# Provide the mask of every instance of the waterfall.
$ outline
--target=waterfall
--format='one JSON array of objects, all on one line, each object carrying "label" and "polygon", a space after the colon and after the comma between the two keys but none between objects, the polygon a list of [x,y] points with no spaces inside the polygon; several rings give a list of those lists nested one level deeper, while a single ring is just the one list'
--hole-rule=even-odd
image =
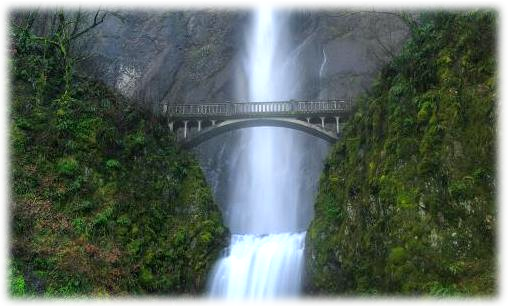
[{"label": "waterfall", "polygon": [[213,274],[211,293],[216,296],[257,298],[258,297],[291,296],[297,295],[300,288],[302,274],[303,252],[305,233],[282,233],[262,236],[252,235],[233,235],[231,243],[231,249],[228,256],[220,260]]},{"label": "waterfall", "polygon": [[[298,295],[302,282],[303,254],[306,229],[312,217],[312,205],[318,173],[321,169],[321,164],[328,147],[324,141],[314,138],[299,131],[277,127],[257,127],[241,130],[239,143],[233,148],[235,157],[229,171],[233,177],[226,206],[228,211],[226,221],[232,233],[231,242],[225,256],[216,263],[210,279],[210,295],[216,297],[241,297],[254,298],[285,297]],[[248,82],[248,91],[246,95],[249,101],[268,101],[287,100],[295,98],[296,73],[291,73],[291,69],[297,70],[290,57],[291,51],[288,27],[288,14],[263,8],[256,11],[252,17],[252,23],[246,36],[246,46],[242,63]],[[311,144],[314,156],[309,156],[306,149]]]},{"label": "waterfall", "polygon": [[323,61],[320,67],[319,72],[319,78],[321,79],[323,76],[324,69],[327,61],[326,52],[325,54],[325,50],[323,47],[322,51],[323,55]]}]

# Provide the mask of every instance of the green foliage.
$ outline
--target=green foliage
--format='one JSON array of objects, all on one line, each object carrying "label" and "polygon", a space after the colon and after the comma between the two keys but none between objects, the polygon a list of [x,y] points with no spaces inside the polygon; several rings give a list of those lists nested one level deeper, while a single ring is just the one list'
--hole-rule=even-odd
[{"label": "green foliage", "polygon": [[479,306],[483,303],[477,303],[470,301],[468,296],[462,291],[457,289],[456,286],[452,286],[444,287],[440,284],[433,284],[430,289],[429,296],[431,304],[437,306]]},{"label": "green foliage", "polygon": [[43,301],[44,305],[65,306],[80,306],[91,305],[90,297],[82,293],[80,289],[73,285],[69,284],[64,286],[55,288],[55,287],[48,287],[44,293]]},{"label": "green foliage", "polygon": [[[11,295],[20,296],[34,295],[57,296],[148,294],[197,294],[203,291],[209,270],[227,241],[228,234],[199,166],[193,156],[179,148],[163,119],[134,107],[132,102],[116,95],[100,84],[73,74],[73,55],[53,48],[60,45],[60,37],[38,37],[24,27],[14,29],[11,36],[16,50],[11,66],[12,82],[10,129],[12,160],[12,238],[11,253],[17,267],[9,278]],[[66,35],[67,29],[61,29],[59,33]]]},{"label": "green foliage", "polygon": [[388,262],[389,262],[393,264],[399,264],[403,263],[404,260],[406,260],[406,255],[407,253],[403,247],[395,247],[391,249],[388,258]]},{"label": "green foliage", "polygon": [[34,300],[34,293],[27,288],[23,275],[11,260],[6,257],[2,254],[0,254],[0,285],[2,301],[2,305],[9,306],[28,304],[32,303]]},{"label": "green foliage", "polygon": [[113,305],[111,301],[111,299],[108,292],[106,290],[102,289],[98,291],[96,295],[97,296],[94,304],[98,306],[109,306]]},{"label": "green foliage", "polygon": [[56,171],[60,174],[70,176],[74,175],[77,171],[79,166],[77,160],[73,157],[65,157],[58,160],[56,167]]},{"label": "green foliage", "polygon": [[106,167],[111,170],[120,168],[120,162],[114,159],[110,159],[106,161]]},{"label": "green foliage", "polygon": [[495,254],[496,225],[495,186],[496,92],[495,57],[495,38],[496,16],[491,11],[427,12],[420,15],[419,24],[412,29],[412,36],[398,56],[384,68],[369,96],[358,100],[356,113],[349,119],[341,140],[332,150],[321,179],[315,209],[315,218],[310,226],[306,244],[308,255],[308,292],[325,294],[425,294],[437,296],[464,295],[491,295],[496,291]]}]

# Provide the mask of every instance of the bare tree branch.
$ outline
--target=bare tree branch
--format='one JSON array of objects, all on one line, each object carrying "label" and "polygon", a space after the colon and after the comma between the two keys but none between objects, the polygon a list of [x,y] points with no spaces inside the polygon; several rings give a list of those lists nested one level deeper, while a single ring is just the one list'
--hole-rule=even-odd
[{"label": "bare tree branch", "polygon": [[375,39],[380,46],[383,50],[384,51],[392,58],[396,57],[395,56],[393,52],[387,47],[382,42],[377,34],[376,36],[375,34]]},{"label": "bare tree branch", "polygon": [[79,27],[80,22],[81,24],[81,18],[82,16],[81,9],[79,9],[76,15],[76,21],[75,19],[73,29],[71,33],[71,37],[75,36],[77,34]]},{"label": "bare tree branch", "polygon": [[13,18],[12,18],[10,13],[9,15],[9,10],[7,6],[7,2],[3,1],[2,2],[0,5],[0,16],[2,23],[6,23],[10,25],[15,25]]},{"label": "bare tree branch", "polygon": [[37,2],[37,5],[34,10],[30,9],[25,28],[25,31],[30,31],[34,23],[37,18],[37,15],[39,15],[39,10],[40,10],[42,5],[42,1],[38,1],[40,2]]},{"label": "bare tree branch", "polygon": [[100,24],[104,22],[105,17],[107,14],[107,12],[104,12],[100,18],[99,18],[101,10],[99,8],[96,13],[94,17],[93,23],[91,25],[79,32],[74,34],[75,35],[71,35],[71,40],[75,39],[81,36],[86,33]]},{"label": "bare tree branch", "polygon": [[372,10],[368,11],[362,10],[361,11],[347,12],[341,14],[335,15],[326,14],[327,17],[336,18],[340,18],[347,17],[358,14],[362,13],[379,14],[383,14],[392,15],[397,17],[403,22],[412,30],[418,25],[412,16],[406,12],[402,11],[395,12],[391,11],[380,11]]},{"label": "bare tree branch", "polygon": [[57,14],[58,24],[57,29],[57,33],[59,33],[63,32],[63,29],[65,29],[65,16],[63,10],[64,9],[60,9]]},{"label": "bare tree branch", "polygon": [[53,35],[56,31],[56,26],[57,14],[53,14],[51,18],[51,27],[50,25],[48,34]]}]

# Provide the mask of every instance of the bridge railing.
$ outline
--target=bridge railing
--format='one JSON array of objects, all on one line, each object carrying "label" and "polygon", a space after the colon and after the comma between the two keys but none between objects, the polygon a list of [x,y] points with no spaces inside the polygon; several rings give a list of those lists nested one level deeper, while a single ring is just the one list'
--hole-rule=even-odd
[{"label": "bridge railing", "polygon": [[236,117],[258,115],[273,115],[290,116],[310,114],[340,113],[350,111],[351,107],[351,101],[347,100],[326,100],[324,101],[291,101],[269,102],[224,103],[220,104],[185,104],[165,106],[163,112],[172,117]]}]

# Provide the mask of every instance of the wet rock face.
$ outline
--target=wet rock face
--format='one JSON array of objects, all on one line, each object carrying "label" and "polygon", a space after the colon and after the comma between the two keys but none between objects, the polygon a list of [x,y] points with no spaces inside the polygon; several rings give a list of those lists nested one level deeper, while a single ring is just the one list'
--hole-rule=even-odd
[{"label": "wet rock face", "polygon": [[81,49],[89,56],[78,68],[91,76],[97,78],[146,107],[158,113],[164,103],[184,103],[215,102],[232,98],[234,85],[233,64],[237,37],[245,14],[211,10],[201,11],[111,11],[102,23],[81,42]]},{"label": "wet rock face", "polygon": [[[79,39],[76,51],[86,58],[77,65],[79,71],[99,80],[154,112],[159,112],[164,104],[213,102],[225,102],[241,99],[244,78],[238,56],[243,48],[249,17],[248,11],[202,10],[183,10],[160,9],[156,10],[110,10],[102,23]],[[408,28],[401,18],[392,12],[368,12],[336,10],[320,11],[294,10],[291,15],[290,26],[293,48],[290,60],[298,62],[299,68],[296,88],[300,88],[298,95],[301,99],[353,98],[367,90],[381,66],[397,53],[408,36]],[[39,12],[34,27],[38,34],[50,31],[55,11]],[[84,12],[86,23],[91,24],[95,11]],[[13,19],[21,19],[23,14],[14,14]],[[74,11],[68,12],[69,16],[76,15]]]},{"label": "wet rock face", "polygon": [[[371,85],[373,79],[382,65],[388,62],[400,49],[408,37],[409,31],[408,27],[398,15],[391,12],[323,11],[308,13],[300,13],[294,18],[301,21],[293,24],[295,35],[299,39],[298,54],[299,60],[302,64],[305,79],[302,83],[302,91],[307,96],[320,99],[343,98],[353,98],[365,92]],[[306,24],[307,28],[302,28],[299,24]],[[298,36],[298,32],[302,33],[306,32],[306,35]]]},{"label": "wet rock face", "polygon": [[[196,11],[133,11],[122,10],[110,12],[103,23],[91,32],[81,43],[81,48],[89,57],[81,64],[80,69],[154,111],[159,112],[162,104],[213,102],[222,102],[234,100],[239,96],[235,89],[241,88],[241,74],[236,56],[242,48],[248,22],[248,13],[241,11],[200,10]],[[370,87],[373,78],[381,66],[397,53],[408,35],[408,28],[398,16],[384,12],[317,11],[296,11],[291,18],[291,34],[293,38],[294,50],[291,57],[300,64],[299,81],[301,99],[355,97]]]}]

